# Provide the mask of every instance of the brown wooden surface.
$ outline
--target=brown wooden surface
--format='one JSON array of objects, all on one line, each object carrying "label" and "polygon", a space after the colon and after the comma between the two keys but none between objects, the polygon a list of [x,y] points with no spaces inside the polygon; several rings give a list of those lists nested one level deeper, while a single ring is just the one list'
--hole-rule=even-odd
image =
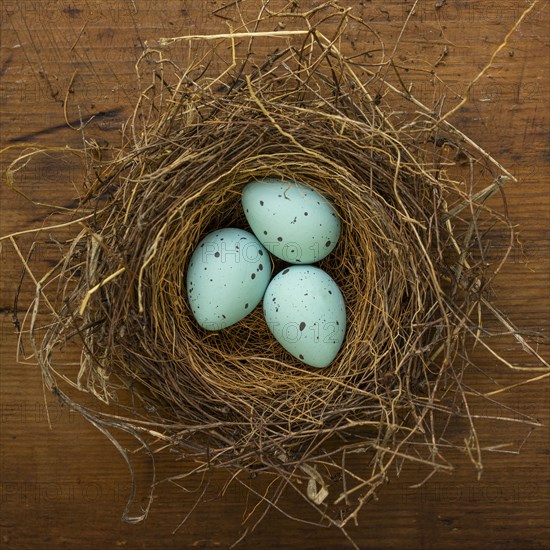
[{"label": "brown wooden surface", "polygon": [[[241,534],[245,495],[233,485],[222,499],[217,497],[225,477],[215,475],[205,495],[211,500],[198,506],[186,523],[173,534],[198,496],[169,483],[160,486],[148,520],[136,526],[120,523],[128,489],[128,473],[123,460],[103,436],[76,414],[59,408],[50,396],[46,396],[53,429],[49,430],[40,375],[36,366],[15,362],[16,341],[11,310],[21,266],[11,249],[4,245],[1,254],[0,548],[226,548]],[[227,32],[227,19],[208,15],[223,4],[215,0],[147,0],[5,1],[1,4],[0,101],[2,145],[14,140],[52,146],[81,145],[81,135],[64,127],[63,100],[74,73],[67,109],[70,121],[105,112],[88,125],[87,136],[117,144],[121,125],[138,95],[133,65],[142,51],[144,40],[185,34]],[[507,453],[486,453],[480,481],[466,456],[451,454],[455,470],[451,476],[437,475],[419,489],[410,488],[426,473],[409,464],[379,492],[379,499],[362,510],[359,526],[349,530],[361,548],[433,549],[437,548],[550,549],[550,495],[549,388],[547,380],[518,387],[500,398],[503,405],[485,406],[481,413],[521,418],[519,412],[536,417],[546,424],[529,435],[528,427],[515,423],[480,422],[480,436],[485,443],[512,442]],[[542,1],[513,35],[491,69],[474,87],[471,101],[453,117],[453,121],[516,174],[520,182],[507,188],[510,215],[520,227],[524,253],[515,253],[496,284],[499,305],[525,330],[547,330],[550,324],[549,154],[549,2]],[[447,54],[436,75],[458,93],[481,69],[520,14],[527,2],[515,0],[473,2],[420,0],[395,55],[405,64],[432,66],[447,47]],[[275,511],[241,544],[241,548],[341,548],[347,545],[340,533],[293,522]],[[19,187],[38,201],[68,204],[75,196],[79,178],[77,167],[44,158],[27,169],[19,178]],[[413,2],[373,0],[349,3],[378,30],[391,50]],[[35,225],[45,212],[1,185],[1,235]],[[477,359],[485,372],[503,387],[527,378],[522,373],[505,370],[479,349]],[[181,471],[187,466],[164,454],[157,465],[160,479]],[[442,83],[416,79],[416,90],[426,98],[442,93]],[[471,371],[466,382],[476,388],[495,388],[483,373]],[[534,365],[534,361],[514,347],[506,355],[520,365]],[[289,496],[287,510],[299,515],[305,506],[299,497]],[[146,459],[137,457],[139,482],[147,481]],[[349,40],[359,44],[364,37],[351,29]],[[15,154],[8,151],[0,159],[2,169]],[[219,13],[233,18],[232,7]],[[303,9],[314,1],[297,1]],[[51,250],[39,249],[45,260]],[[456,103],[449,92],[448,107]]]}]

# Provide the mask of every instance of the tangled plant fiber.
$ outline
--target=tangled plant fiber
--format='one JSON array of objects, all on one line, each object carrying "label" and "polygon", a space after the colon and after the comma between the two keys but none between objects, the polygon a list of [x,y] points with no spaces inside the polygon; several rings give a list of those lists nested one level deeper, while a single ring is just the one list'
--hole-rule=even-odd
[{"label": "tangled plant fiber", "polygon": [[[484,263],[484,233],[497,224],[514,236],[506,215],[489,207],[487,200],[513,176],[465,136],[408,92],[384,79],[389,65],[364,56],[346,57],[339,47],[351,14],[331,3],[301,16],[299,31],[243,33],[239,47],[235,35],[205,38],[211,45],[210,55],[182,70],[165,55],[165,48],[180,39],[162,40],[147,51],[138,66],[153,72],[153,83],[144,90],[125,132],[124,144],[106,162],[98,159],[91,144],[83,153],[88,172],[85,197],[67,224],[81,229],[65,246],[61,261],[37,284],[35,300],[24,321],[48,388],[64,403],[81,412],[115,443],[130,465],[127,451],[114,439],[112,428],[133,434],[149,451],[166,446],[197,465],[181,477],[220,467],[234,474],[264,472],[277,480],[264,501],[280,509],[285,488],[295,488],[320,514],[320,523],[330,522],[343,530],[396,467],[408,461],[424,463],[432,473],[451,468],[439,448],[448,421],[465,416],[466,395],[460,382],[474,341],[490,350],[489,340],[480,337],[480,318],[491,313],[510,331],[511,325],[489,300],[488,285],[501,267]],[[348,327],[344,346],[332,366],[323,370],[307,368],[288,354],[271,336],[259,307],[238,324],[214,334],[203,331],[194,321],[185,293],[186,263],[202,236],[226,225],[247,228],[239,201],[244,184],[266,176],[298,180],[331,198],[341,216],[343,232],[337,249],[320,263],[341,287],[347,307]],[[81,348],[80,370],[73,386],[109,404],[127,394],[138,404],[117,416],[80,405],[75,393],[62,389],[68,380],[56,355],[70,342]],[[252,52],[257,36],[271,36],[282,45],[260,60]],[[221,54],[232,58],[228,67],[215,78],[207,76],[208,63]],[[478,441],[471,436],[468,451],[474,462],[480,463]],[[354,469],[345,457],[364,452],[363,467]],[[535,353],[520,335],[516,336],[525,349]],[[336,30],[325,36],[324,25]]]}]

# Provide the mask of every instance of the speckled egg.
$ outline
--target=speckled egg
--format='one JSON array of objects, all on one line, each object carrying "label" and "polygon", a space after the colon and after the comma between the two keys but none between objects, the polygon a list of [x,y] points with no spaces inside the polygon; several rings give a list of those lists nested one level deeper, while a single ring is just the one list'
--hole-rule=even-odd
[{"label": "speckled egg", "polygon": [[272,279],[264,295],[263,308],[268,327],[279,342],[287,351],[307,365],[319,368],[327,367],[338,354],[344,340],[346,325],[346,315],[344,299],[339,288],[332,278],[322,269],[311,266],[291,266],[284,269]]},{"label": "speckled egg", "polygon": [[236,323],[249,314],[260,302],[268,285],[271,273],[271,262],[268,252],[252,234],[244,230],[235,228],[224,228],[211,233],[201,240],[190,259],[187,274],[187,293],[193,315],[200,326],[211,331],[223,329]]},{"label": "speckled egg", "polygon": [[333,205],[315,190],[295,181],[284,181],[272,178],[267,178],[246,184],[242,194],[242,203],[248,223],[259,240],[272,254],[292,264],[309,264],[321,260],[335,248],[341,231],[341,222]]}]

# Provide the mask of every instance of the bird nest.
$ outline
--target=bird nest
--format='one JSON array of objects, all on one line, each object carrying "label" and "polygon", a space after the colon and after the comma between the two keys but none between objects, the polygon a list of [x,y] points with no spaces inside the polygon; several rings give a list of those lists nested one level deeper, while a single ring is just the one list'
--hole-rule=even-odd
[{"label": "bird nest", "polygon": [[[122,147],[100,154],[90,141],[81,153],[87,170],[84,196],[66,224],[80,230],[63,244],[61,260],[37,285],[36,299],[25,322],[47,385],[62,402],[79,411],[112,439],[123,454],[128,454],[110,433],[115,427],[135,435],[150,452],[162,445],[195,464],[193,474],[221,467],[234,475],[267,472],[280,482],[266,501],[277,506],[285,488],[295,488],[320,514],[319,520],[344,528],[398,465],[411,460],[435,472],[449,467],[438,448],[446,423],[462,413],[461,374],[469,362],[467,350],[480,338],[479,319],[491,312],[510,327],[490,301],[488,287],[499,266],[483,263],[486,230],[497,225],[513,234],[505,215],[488,206],[488,199],[512,176],[432,108],[424,107],[408,90],[387,80],[388,68],[369,55],[348,57],[340,47],[350,12],[333,8],[303,14],[298,30],[204,37],[211,53],[182,69],[166,55],[167,48],[188,38],[161,40],[150,47],[138,65],[140,73],[153,75],[125,129]],[[248,228],[239,202],[245,184],[266,177],[300,181],[330,199],[341,219],[342,232],[337,249],[318,264],[340,285],[349,319],[344,344],[332,365],[325,369],[309,368],[290,355],[272,337],[259,306],[239,323],[218,332],[206,332],[195,323],[185,291],[186,268],[197,243],[208,233],[224,226]],[[77,392],[64,389],[68,378],[56,356],[71,342],[82,352],[74,387],[92,393],[104,403],[131,402],[116,416],[80,403]],[[252,52],[259,36],[278,41],[279,47],[261,55]],[[215,76],[208,64],[224,57],[229,64]]]}]

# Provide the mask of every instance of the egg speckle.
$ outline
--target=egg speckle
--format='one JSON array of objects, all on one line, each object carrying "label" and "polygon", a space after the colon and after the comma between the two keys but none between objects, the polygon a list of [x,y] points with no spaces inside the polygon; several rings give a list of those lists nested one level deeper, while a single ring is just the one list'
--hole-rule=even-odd
[{"label": "egg speckle", "polygon": [[273,335],[287,351],[308,365],[320,368],[330,365],[338,353],[344,340],[346,327],[346,314],[343,296],[335,281],[323,270],[312,266],[292,266],[283,270],[273,278],[266,291],[263,306],[266,322]]},{"label": "egg speckle", "polygon": [[242,196],[242,202],[247,220],[252,230],[267,250],[277,257],[293,264],[309,264],[319,261],[335,249],[341,230],[340,220],[333,205],[316,191],[296,181],[283,181],[272,177],[246,184]]},{"label": "egg speckle", "polygon": [[197,323],[202,327],[210,331],[219,330],[230,326],[241,320],[253,310],[261,301],[271,276],[271,262],[266,250],[252,234],[244,230],[235,228],[224,228],[209,234],[200,242],[190,259],[187,274],[187,293],[190,306]]}]

